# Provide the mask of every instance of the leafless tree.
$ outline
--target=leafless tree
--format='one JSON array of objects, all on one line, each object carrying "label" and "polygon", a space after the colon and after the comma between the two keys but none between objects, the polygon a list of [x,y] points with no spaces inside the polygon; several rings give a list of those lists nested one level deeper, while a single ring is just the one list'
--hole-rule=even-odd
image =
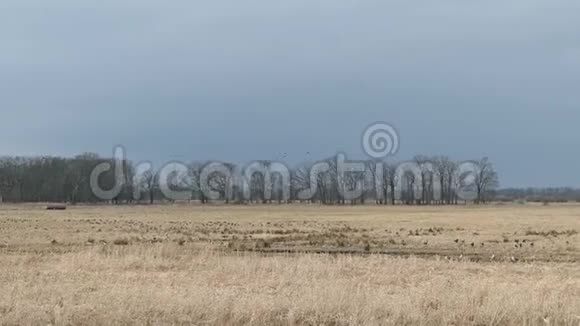
[{"label": "leafless tree", "polygon": [[85,183],[88,175],[84,174],[81,167],[79,161],[75,164],[71,164],[67,166],[66,175],[66,186],[70,187],[69,191],[70,195],[69,199],[72,204],[76,203],[78,199],[78,194],[83,183]]},{"label": "leafless tree", "polygon": [[422,188],[421,197],[422,198],[418,199],[418,203],[422,204],[426,203],[427,199],[427,173],[424,167],[427,162],[429,162],[429,158],[427,156],[423,155],[416,155],[413,159],[420,169],[420,180],[412,180],[415,182],[420,182]]},{"label": "leafless tree", "polygon": [[[288,170],[281,179],[277,173],[272,173],[267,185],[261,173],[254,173],[251,179],[251,200],[261,203],[268,203],[276,199],[280,204],[283,199],[319,202],[326,205],[345,203],[345,198],[355,204],[364,203],[365,199],[374,197],[376,204],[396,204],[401,193],[401,202],[408,204],[432,204],[436,191],[440,188],[439,204],[457,204],[459,191],[465,191],[463,166],[444,156],[433,158],[418,154],[413,161],[396,164],[389,162],[367,161],[364,169],[351,165],[353,172],[339,170],[338,157],[332,157],[313,163],[303,164],[290,171],[290,191],[288,192]],[[0,158],[0,196],[6,201],[22,202],[27,201],[95,202],[101,200],[94,195],[88,178],[95,166],[105,162],[112,163],[112,159],[99,158],[96,154],[84,154],[73,158],[45,157],[24,158],[14,157]],[[243,203],[245,199],[243,173],[237,170],[235,165],[216,163],[222,167],[204,177],[204,189],[212,191],[212,199],[223,199],[227,202]],[[131,161],[123,161],[125,182],[120,194],[113,201],[131,201],[134,193],[148,193],[149,202],[153,204],[163,191],[158,185],[158,176],[152,172],[144,174],[133,170],[141,167],[132,165]],[[475,181],[471,183],[474,202],[483,203],[489,201],[498,183],[498,176],[489,160],[483,159],[474,163],[476,173],[472,171]],[[191,163],[186,177],[173,179],[170,188],[179,190],[190,189],[192,196],[205,204],[208,200],[202,189],[201,178],[203,168],[212,164]],[[112,188],[119,179],[112,170],[99,176],[99,185],[106,189]],[[354,198],[351,190],[358,189],[362,183],[365,189],[360,197]],[[397,169],[404,164],[410,164],[406,169]],[[266,198],[265,193],[272,193],[271,197]],[[133,191],[133,185],[140,187]],[[424,190],[418,192],[419,186]]]},{"label": "leafless tree", "polygon": [[[341,191],[340,190],[339,195],[340,199],[344,204],[345,200],[349,200],[351,205],[355,205],[359,201],[361,205],[365,203],[365,189],[366,177],[364,172],[357,171],[352,169],[347,168],[337,180]],[[345,198],[345,194],[352,191],[354,196]],[[356,195],[357,189],[360,189],[361,193]]]},{"label": "leafless tree", "polygon": [[267,187],[269,186],[265,184],[264,173],[256,172],[252,174],[248,183],[250,194],[249,198],[250,202],[259,203],[266,203],[265,193],[268,191]]},{"label": "leafless tree", "polygon": [[221,198],[227,203],[234,199],[237,180],[235,180],[235,176],[236,166],[231,163],[220,163],[227,171],[227,173],[220,173],[224,171],[213,173],[209,175],[208,184],[209,188],[220,193]]},{"label": "leafless tree", "polygon": [[[304,198],[299,198],[299,193],[308,189],[311,189],[311,173],[313,164],[309,163],[303,163],[291,171],[291,187],[292,191],[291,193],[291,197],[297,200],[304,201]],[[311,201],[315,200],[316,192],[307,200]]]},{"label": "leafless tree", "polygon": [[404,182],[404,189],[402,189],[402,192],[405,204],[410,205],[414,204],[414,202],[420,203],[420,199],[415,198],[415,194],[417,178],[415,174],[411,171],[407,171],[403,174]]},{"label": "leafless tree", "polygon": [[374,189],[374,196],[376,204],[384,204],[387,199],[387,185],[385,181],[384,172],[385,174],[384,162],[377,160],[370,160],[365,163],[366,167],[366,171],[368,174],[366,182],[373,186],[368,188]]},{"label": "leafless tree", "polygon": [[188,175],[192,193],[192,198],[196,198],[199,199],[200,203],[203,204],[207,203],[207,199],[204,194],[202,190],[201,181],[201,172],[206,163],[200,162],[191,162],[188,167]]},{"label": "leafless tree", "polygon": [[329,168],[326,172],[317,174],[316,176],[317,190],[317,196],[322,204],[330,205],[338,203],[344,204],[345,202],[344,198],[342,198],[338,195],[344,190],[345,182],[339,183],[338,176],[338,170],[336,157],[332,157],[323,161],[324,163],[328,164]]},{"label": "leafless tree", "polygon": [[476,204],[485,203],[488,198],[487,197],[491,191],[495,190],[495,188],[499,186],[498,176],[491,162],[486,157],[476,162],[476,166],[477,170],[475,171],[474,180],[475,186],[477,191],[477,195]]},{"label": "leafless tree", "polygon": [[396,186],[399,182],[397,172],[397,163],[392,163],[386,162],[384,165],[384,175],[383,175],[385,182],[385,198],[387,198],[387,192],[389,193],[391,205],[396,205]]},{"label": "leafless tree", "polygon": [[414,161],[419,168],[420,172],[420,180],[416,181],[421,183],[421,199],[417,201],[422,204],[430,204],[434,196],[434,173],[437,171],[434,167],[434,159],[429,157],[425,155],[417,155],[414,157]]},{"label": "leafless tree", "polygon": [[454,199],[455,194],[454,187],[454,178],[456,180],[457,164],[445,156],[439,156],[433,159],[435,168],[437,172],[437,178],[436,182],[440,183],[439,184],[440,190],[440,204],[452,204]]},{"label": "leafless tree", "polygon": [[151,170],[145,171],[142,177],[142,181],[144,184],[146,188],[149,195],[149,203],[153,205],[155,198],[155,192],[157,188],[157,173]]}]

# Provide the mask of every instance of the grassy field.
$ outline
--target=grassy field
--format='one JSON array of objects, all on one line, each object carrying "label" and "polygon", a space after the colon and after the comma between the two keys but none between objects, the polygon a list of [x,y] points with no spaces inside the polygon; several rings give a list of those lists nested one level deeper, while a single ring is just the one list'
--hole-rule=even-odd
[{"label": "grassy field", "polygon": [[47,325],[90,324],[217,324],[340,325],[355,324],[390,325],[580,325],[580,205],[527,205],[435,207],[319,206],[199,206],[195,205],[149,206],[77,206],[64,211],[46,211],[42,205],[5,205],[0,209],[0,324],[12,325],[29,324]]}]

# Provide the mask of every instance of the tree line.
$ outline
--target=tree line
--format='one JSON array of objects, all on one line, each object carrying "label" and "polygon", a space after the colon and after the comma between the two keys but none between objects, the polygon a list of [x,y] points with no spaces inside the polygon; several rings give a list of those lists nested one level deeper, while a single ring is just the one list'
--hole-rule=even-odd
[{"label": "tree line", "polygon": [[[219,169],[206,173],[212,162],[192,162],[183,170],[164,176],[171,189],[189,194],[185,200],[196,201],[204,204],[216,201],[235,204],[309,202],[330,205],[344,204],[411,205],[454,205],[468,201],[483,203],[493,200],[499,185],[498,176],[491,162],[486,158],[469,162],[470,170],[465,172],[461,163],[444,156],[433,156],[417,155],[411,160],[397,163],[392,161],[370,161],[362,162],[361,168],[343,173],[335,156],[312,163],[304,163],[288,170],[287,176],[283,173],[269,173],[268,168],[278,163],[270,161],[258,161],[259,169],[242,172],[246,166],[220,162]],[[91,186],[91,174],[101,163],[120,164],[110,158],[104,158],[92,153],[86,153],[72,158],[56,157],[0,157],[0,202],[13,202],[114,203],[154,203],[158,201],[175,201],[163,191],[160,171],[153,170],[139,171],[139,167],[128,160],[122,160],[122,188],[114,198],[105,200],[96,196]],[[119,179],[112,169],[99,175],[98,183],[101,188],[112,188]],[[344,193],[358,187],[362,190],[356,196],[346,197]],[[326,168],[319,173],[312,173],[321,164]],[[314,190],[307,198],[303,195],[307,189]],[[217,194],[217,198],[208,196],[208,191]],[[466,192],[471,193],[468,197],[462,196]]]},{"label": "tree line", "polygon": [[580,202],[580,189],[576,189],[571,187],[557,187],[537,188],[530,187],[526,188],[506,188],[497,190],[495,197],[497,201],[508,202],[512,202],[516,201],[523,202],[540,202],[544,203],[557,202]]}]

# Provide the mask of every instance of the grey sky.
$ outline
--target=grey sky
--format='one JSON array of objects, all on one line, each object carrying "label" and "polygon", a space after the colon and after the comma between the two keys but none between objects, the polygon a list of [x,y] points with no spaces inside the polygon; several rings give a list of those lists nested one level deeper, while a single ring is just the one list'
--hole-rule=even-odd
[{"label": "grey sky", "polygon": [[291,164],[307,159],[306,151],[317,157],[329,156],[339,150],[361,158],[360,136],[365,126],[375,121],[388,121],[398,128],[401,138],[400,159],[409,158],[418,153],[447,154],[456,159],[470,159],[488,155],[496,165],[503,186],[556,185],[580,186],[580,27],[580,3],[576,0],[401,1],[383,0],[366,1],[306,0],[184,1],[56,0],[48,1],[4,0],[0,2],[0,154],[47,154],[70,155],[87,151],[110,154],[114,144],[124,144],[132,158],[158,161],[216,159],[243,161],[254,159],[277,159],[285,151]]}]

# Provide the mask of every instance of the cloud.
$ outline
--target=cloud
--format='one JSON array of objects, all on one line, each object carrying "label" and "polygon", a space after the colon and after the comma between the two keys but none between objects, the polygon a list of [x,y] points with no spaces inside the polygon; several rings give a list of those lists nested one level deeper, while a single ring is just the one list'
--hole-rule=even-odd
[{"label": "cloud", "polygon": [[[4,43],[0,59],[0,109],[2,113],[0,146],[9,153],[67,153],[108,150],[121,142],[142,159],[162,159],[176,157],[237,159],[270,158],[283,148],[299,161],[306,150],[326,155],[336,150],[359,153],[359,134],[368,123],[386,120],[396,125],[402,134],[401,156],[420,152],[449,153],[461,159],[487,155],[496,160],[505,184],[525,185],[533,176],[517,162],[524,162],[536,168],[563,161],[571,172],[580,162],[580,156],[570,150],[580,142],[574,122],[579,120],[577,85],[580,81],[580,58],[578,54],[579,2],[562,0],[470,1],[357,1],[303,0],[279,2],[262,0],[197,2],[189,1],[46,1],[7,0],[0,3],[0,38]],[[538,182],[580,185],[578,178],[553,170]],[[538,158],[533,155],[542,149],[551,153]],[[526,148],[523,154],[516,153],[518,148]]]}]

